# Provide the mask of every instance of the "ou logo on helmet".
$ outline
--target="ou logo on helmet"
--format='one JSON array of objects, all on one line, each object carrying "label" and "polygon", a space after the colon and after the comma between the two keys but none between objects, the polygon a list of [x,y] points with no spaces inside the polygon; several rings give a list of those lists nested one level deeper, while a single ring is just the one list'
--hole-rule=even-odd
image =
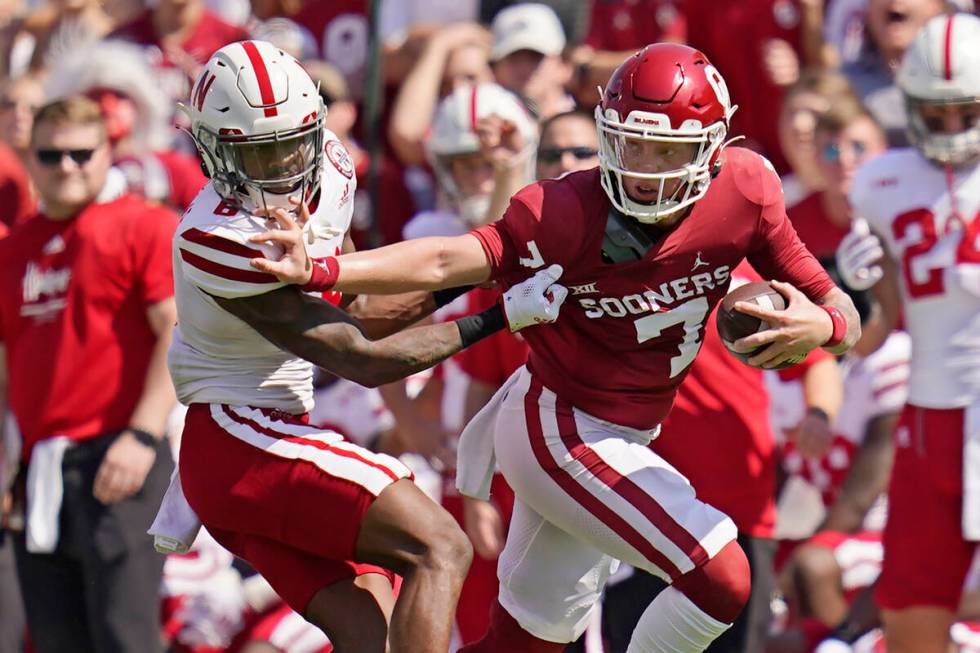
[{"label": "ou logo on helmet", "polygon": [[713,90],[718,100],[723,106],[725,110],[725,118],[729,119],[734,110],[731,103],[730,95],[726,83],[716,68],[712,65],[707,65],[705,68],[706,79]]}]

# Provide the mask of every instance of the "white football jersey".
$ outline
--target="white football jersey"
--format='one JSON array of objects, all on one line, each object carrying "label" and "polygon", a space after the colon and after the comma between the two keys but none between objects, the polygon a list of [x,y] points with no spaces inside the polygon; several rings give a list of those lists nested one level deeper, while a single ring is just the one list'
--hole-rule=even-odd
[{"label": "white football jersey", "polygon": [[[806,459],[793,446],[788,446],[783,461],[783,467],[789,474],[800,476],[821,493],[825,506],[833,502],[852,463],[854,455],[864,439],[869,421],[883,414],[900,412],[907,398],[911,344],[908,333],[897,331],[892,333],[880,348],[866,358],[846,354],[840,364],[844,390],[843,401],[833,427],[834,439],[829,451],[820,459]],[[770,394],[771,423],[778,439],[786,442],[786,433],[797,427],[805,415],[805,403],[801,381],[782,382],[776,372],[766,372],[765,376]],[[866,518],[866,528],[880,527],[883,515],[876,510]]]},{"label": "white football jersey", "polygon": [[[210,184],[200,192],[183,217],[174,236],[172,249],[178,322],[169,354],[169,367],[179,400],[183,403],[220,403],[280,409],[295,414],[308,412],[313,408],[312,364],[274,345],[237,317],[218,306],[213,297],[240,298],[266,293],[286,285],[273,276],[250,267],[250,259],[260,255],[274,259],[283,253],[278,244],[249,242],[248,238],[275,227],[275,220],[252,216],[225,204]],[[351,221],[356,182],[349,158],[332,133],[325,132],[325,146],[331,148],[331,157],[324,157],[324,170],[318,200],[305,229],[308,251],[314,259],[338,254]],[[337,303],[338,293],[324,293],[324,299]]]},{"label": "white football jersey", "polygon": [[856,215],[865,218],[881,239],[897,266],[904,307],[905,327],[915,344],[912,355],[909,402],[926,408],[955,408],[965,406],[980,398],[980,220],[976,219],[980,210],[980,166],[949,172],[928,162],[914,149],[890,150],[859,168],[853,183],[851,199]]}]

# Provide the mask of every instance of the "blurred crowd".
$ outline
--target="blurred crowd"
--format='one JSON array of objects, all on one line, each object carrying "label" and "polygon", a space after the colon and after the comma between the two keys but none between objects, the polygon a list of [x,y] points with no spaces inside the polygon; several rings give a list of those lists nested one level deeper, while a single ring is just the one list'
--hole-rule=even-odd
[{"label": "blurred crowd", "polygon": [[[218,47],[248,38],[266,40],[300,60],[316,82],[327,110],[326,125],[349,151],[357,181],[352,232],[359,249],[430,235],[457,235],[501,217],[512,194],[529,182],[597,166],[599,147],[593,112],[610,73],[639,47],[658,41],[684,42],[703,50],[724,77],[737,110],[730,134],[767,157],[781,176],[788,214],[806,246],[828,266],[851,225],[850,184],[859,165],[889,149],[908,145],[906,107],[893,77],[918,28],[942,12],[974,12],[973,0],[555,0],[535,3],[489,0],[0,0],[0,238],[59,202],[59,174],[88,160],[70,147],[46,160],[32,142],[35,111],[56,99],[82,95],[98,107],[110,145],[111,165],[94,183],[115,197],[130,192],[170,216],[184,212],[206,181],[181,107],[204,90],[191,88],[201,67]],[[753,598],[742,628],[733,628],[716,650],[806,652],[844,621],[856,597],[872,584],[881,566],[882,499],[892,464],[891,434],[905,399],[910,344],[899,330],[875,353],[856,351],[839,360],[819,350],[800,366],[763,375],[734,361],[713,333],[706,341],[654,448],[693,481],[701,498],[732,515],[753,568]],[[480,637],[496,592],[495,559],[502,547],[512,497],[499,477],[491,503],[460,498],[452,482],[455,436],[528,354],[520,337],[503,332],[424,374],[373,391],[323,373],[318,380],[313,423],[338,430],[359,444],[402,457],[415,470],[417,482],[461,521],[477,553],[457,611],[458,643]],[[238,651],[299,653],[331,650],[325,636],[286,607],[257,573],[203,536],[189,554],[167,556],[159,586],[159,641],[138,650],[108,643],[102,650]],[[632,626],[660,581],[623,567],[607,593],[602,614],[571,651],[624,651]],[[23,653],[31,645],[9,536],[0,550],[0,653]],[[0,461],[5,529],[23,528],[16,507],[20,416],[6,410],[12,373],[0,376],[0,419],[6,417]],[[955,636],[960,651],[980,651],[980,603],[967,591]],[[478,290],[441,309],[436,319],[449,320],[495,300]],[[165,430],[172,448],[180,434],[181,412],[175,409]],[[853,293],[867,317],[877,309],[868,293]],[[140,546],[151,547],[145,524],[133,523]],[[734,283],[757,280],[753,270],[739,268]],[[81,601],[86,588],[78,586],[61,601]],[[882,646],[871,630],[865,651]],[[74,383],[87,384],[83,365]]]}]

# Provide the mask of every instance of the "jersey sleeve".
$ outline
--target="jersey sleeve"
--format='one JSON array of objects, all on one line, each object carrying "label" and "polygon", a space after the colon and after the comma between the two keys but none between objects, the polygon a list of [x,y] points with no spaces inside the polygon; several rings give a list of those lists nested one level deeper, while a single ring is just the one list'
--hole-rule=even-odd
[{"label": "jersey sleeve", "polygon": [[757,171],[759,188],[755,198],[761,206],[758,228],[748,258],[753,267],[766,279],[790,283],[806,295],[812,301],[816,301],[836,286],[810,251],[804,246],[787,215],[779,179],[775,171],[765,159],[758,157]]},{"label": "jersey sleeve", "polygon": [[178,222],[176,214],[168,209],[156,207],[144,213],[140,221],[138,238],[133,241],[136,243],[135,262],[143,303],[148,306],[172,297],[174,293],[173,260],[171,254],[170,243]]},{"label": "jersey sleeve", "polygon": [[[570,210],[581,210],[568,203],[563,203],[564,196],[554,182],[538,182],[523,189],[513,197],[507,210],[501,219],[470,232],[480,241],[491,267],[491,278],[508,283],[525,278],[538,269],[556,263],[564,265],[570,254],[567,250],[567,229],[563,231],[552,217],[561,214],[566,206]],[[552,184],[556,192],[546,191],[546,184]],[[566,222],[569,230],[574,222],[570,220]]]},{"label": "jersey sleeve", "polygon": [[181,261],[181,273],[187,281],[209,294],[224,298],[238,298],[263,294],[287,285],[273,275],[251,268],[250,259],[268,255],[262,249],[245,244],[228,230],[207,230],[191,227],[183,231],[175,237],[174,248]]}]

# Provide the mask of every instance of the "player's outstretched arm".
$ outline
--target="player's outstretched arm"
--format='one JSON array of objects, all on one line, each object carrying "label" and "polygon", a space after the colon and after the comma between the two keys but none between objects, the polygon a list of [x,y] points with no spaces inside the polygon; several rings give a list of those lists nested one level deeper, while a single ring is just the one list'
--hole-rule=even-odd
[{"label": "player's outstretched arm", "polygon": [[301,226],[284,211],[279,208],[272,213],[280,228],[251,237],[252,242],[272,241],[282,246],[285,254],[279,259],[255,258],[250,263],[254,268],[274,275],[283,282],[318,291],[332,290],[360,294],[396,294],[416,290],[434,290],[479,284],[489,280],[491,268],[479,240],[470,234],[454,237],[436,237],[415,239],[376,249],[313,260],[307,254]]},{"label": "player's outstretched arm", "polygon": [[453,321],[410,329],[373,341],[366,337],[362,325],[346,312],[328,303],[305,294],[292,285],[263,294],[233,299],[213,297],[220,306],[248,324],[272,343],[336,374],[368,387],[390,383],[432,366],[485,337],[509,326],[512,331],[536,324],[554,322],[568,291],[555,282],[562,272],[560,266],[551,266],[507,291],[502,302],[480,313]]}]

